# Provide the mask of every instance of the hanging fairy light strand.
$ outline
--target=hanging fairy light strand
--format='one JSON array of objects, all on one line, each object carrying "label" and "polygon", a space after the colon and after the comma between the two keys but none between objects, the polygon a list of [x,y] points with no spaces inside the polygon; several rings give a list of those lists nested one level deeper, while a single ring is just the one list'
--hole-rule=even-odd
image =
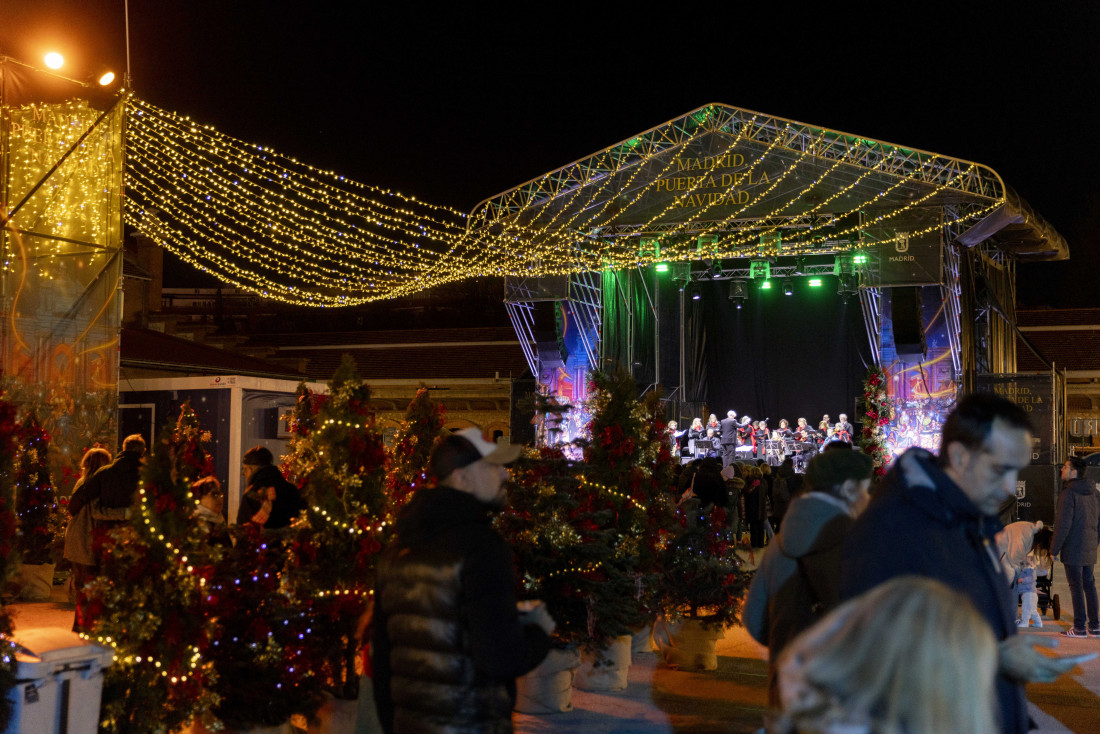
[{"label": "hanging fairy light strand", "polygon": [[[713,106],[611,148],[581,164],[548,174],[478,210],[473,220],[457,210],[354,181],[261,146],[233,139],[210,128],[132,97],[128,101],[128,169],[126,222],[196,267],[242,289],[267,297],[303,305],[344,306],[397,297],[472,277],[561,275],[707,257],[726,258],[779,254],[778,245],[760,244],[792,217],[826,216],[833,225],[827,234],[813,227],[795,234],[783,228],[782,254],[816,252],[827,242],[836,252],[858,248],[862,226],[887,222],[948,192],[966,191],[973,180],[988,178],[977,166],[792,123],[779,124],[750,112],[734,123]],[[698,148],[716,160],[740,159],[737,180],[752,181],[753,192],[714,183],[715,175],[682,175],[698,165]],[[971,221],[1003,205],[1003,191],[979,195],[962,217]],[[637,237],[614,232],[623,220],[634,233],[651,232],[655,247],[639,248]],[[810,163],[824,169],[805,181],[798,176]]]}]

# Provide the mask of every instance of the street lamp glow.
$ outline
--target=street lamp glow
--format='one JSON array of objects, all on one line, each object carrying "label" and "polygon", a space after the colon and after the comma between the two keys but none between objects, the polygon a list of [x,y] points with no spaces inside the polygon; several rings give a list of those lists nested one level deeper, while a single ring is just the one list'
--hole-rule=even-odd
[{"label": "street lamp glow", "polygon": [[60,69],[64,63],[64,58],[60,53],[54,52],[50,52],[45,55],[44,62],[49,69]]},{"label": "street lamp glow", "polygon": [[115,79],[115,75],[113,71],[107,71],[101,75],[98,80],[99,85],[106,86],[112,83]]}]

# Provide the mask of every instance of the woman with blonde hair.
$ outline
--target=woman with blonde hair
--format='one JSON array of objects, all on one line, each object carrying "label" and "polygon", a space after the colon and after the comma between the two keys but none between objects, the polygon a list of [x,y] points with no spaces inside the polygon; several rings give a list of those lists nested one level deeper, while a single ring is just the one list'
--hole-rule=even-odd
[{"label": "woman with blonde hair", "polygon": [[768,729],[777,734],[824,734],[835,732],[878,734],[931,734],[949,732],[984,734],[996,731],[994,680],[998,666],[998,648],[991,629],[967,598],[934,579],[904,575],[887,582],[842,605],[794,640],[783,652],[778,663],[781,712]]},{"label": "woman with blonde hair", "polygon": [[84,453],[80,463],[81,473],[68,504],[68,509],[71,518],[66,529],[63,556],[72,564],[71,591],[76,607],[73,630],[77,632],[87,631],[84,624],[84,585],[97,574],[97,564],[92,547],[92,519],[90,509],[90,501],[84,488],[86,481],[101,468],[111,463],[112,457],[108,450],[97,445]]}]

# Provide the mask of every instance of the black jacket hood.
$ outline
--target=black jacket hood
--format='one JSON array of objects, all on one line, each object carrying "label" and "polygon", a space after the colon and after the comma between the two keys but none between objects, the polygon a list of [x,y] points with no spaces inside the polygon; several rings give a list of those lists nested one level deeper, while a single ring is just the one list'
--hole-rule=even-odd
[{"label": "black jacket hood", "polygon": [[397,541],[400,546],[414,545],[428,538],[458,526],[474,524],[487,525],[491,524],[494,509],[480,502],[472,494],[444,486],[439,487],[423,489],[415,493],[407,505],[400,512],[396,520]]}]

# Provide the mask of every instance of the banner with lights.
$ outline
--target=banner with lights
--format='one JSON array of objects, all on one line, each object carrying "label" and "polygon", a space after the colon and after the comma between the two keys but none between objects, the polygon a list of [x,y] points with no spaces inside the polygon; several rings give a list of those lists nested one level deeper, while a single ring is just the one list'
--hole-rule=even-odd
[{"label": "banner with lights", "polygon": [[12,209],[2,212],[9,220],[1,230],[3,315],[0,325],[3,389],[23,412],[35,412],[52,439],[51,470],[62,495],[72,480],[70,468],[78,465],[83,450],[96,441],[115,447],[122,262],[121,233],[123,105],[99,111],[83,100],[2,108],[7,135],[2,142],[7,170],[0,173],[7,183],[4,199]]}]

